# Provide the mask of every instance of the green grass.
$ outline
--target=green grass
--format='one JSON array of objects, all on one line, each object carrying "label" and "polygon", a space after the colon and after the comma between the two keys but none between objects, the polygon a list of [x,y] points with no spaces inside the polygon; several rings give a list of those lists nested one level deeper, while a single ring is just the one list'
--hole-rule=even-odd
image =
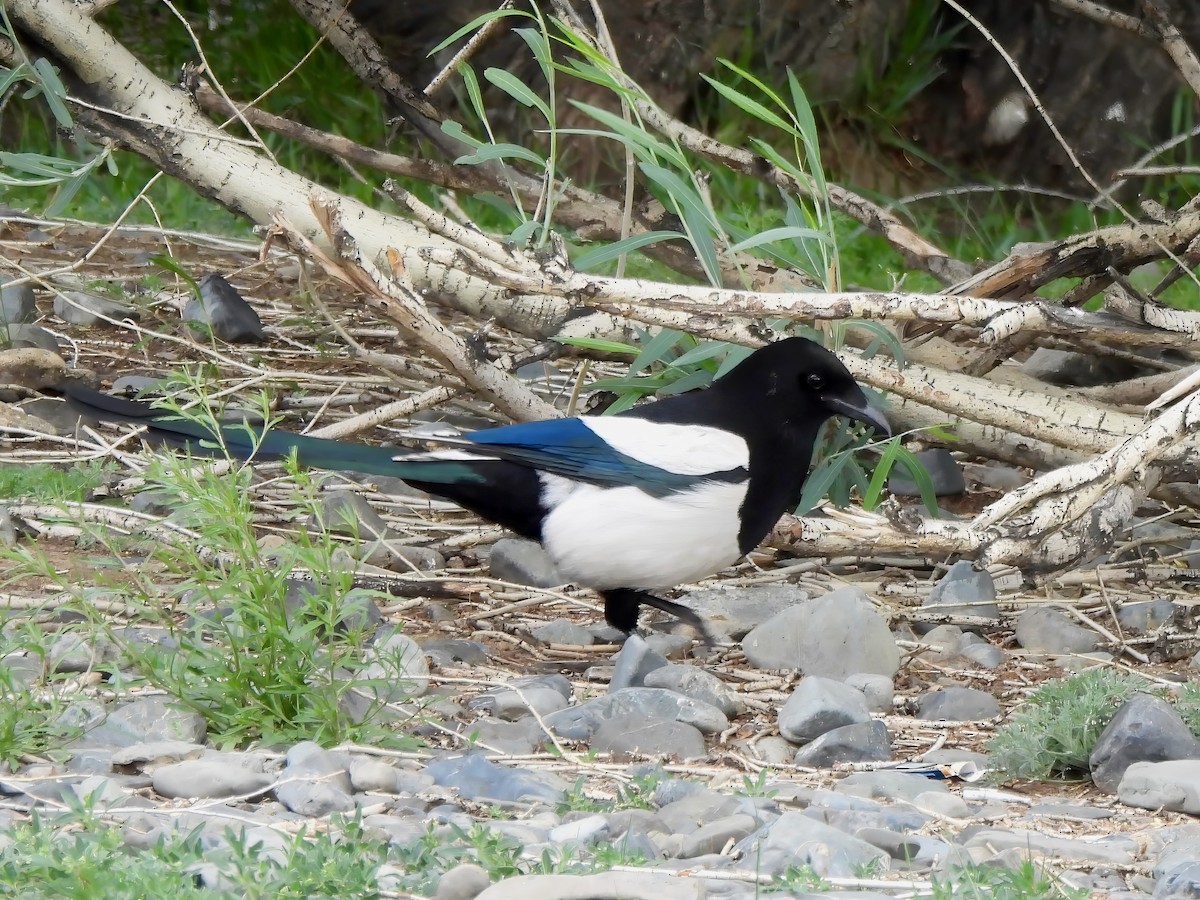
[{"label": "green grass", "polygon": [[114,464],[108,461],[88,460],[66,466],[48,464],[0,465],[0,497],[13,499],[22,498],[34,501],[56,501],[83,502],[95,490],[102,485],[115,470]]}]

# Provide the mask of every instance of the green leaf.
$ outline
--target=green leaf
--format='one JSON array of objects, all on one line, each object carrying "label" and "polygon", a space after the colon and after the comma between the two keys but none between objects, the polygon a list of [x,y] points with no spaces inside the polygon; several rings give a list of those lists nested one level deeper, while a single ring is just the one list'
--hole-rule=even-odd
[{"label": "green leaf", "polygon": [[863,495],[863,507],[869,511],[873,509],[878,505],[889,474],[898,457],[900,446],[900,439],[896,437],[888,441],[882,454],[873,472],[867,488]]},{"label": "green leaf", "polygon": [[686,236],[678,232],[666,231],[653,231],[632,235],[627,238],[581,253],[572,262],[576,269],[582,271],[590,270],[619,257],[651,244],[666,240],[686,240]]},{"label": "green leaf", "polygon": [[531,163],[539,167],[544,167],[545,161],[542,157],[533,151],[520,145],[511,143],[497,143],[493,144],[482,144],[471,154],[455,158],[455,164],[477,165],[499,159],[520,159]]},{"label": "green leaf", "polygon": [[936,491],[929,472],[922,464],[915,454],[905,448],[900,448],[897,455],[897,460],[906,470],[917,486],[925,509],[934,518],[940,517],[941,511],[937,504]]},{"label": "green leaf", "polygon": [[513,30],[529,47],[533,55],[538,62],[544,76],[549,84],[553,84],[553,71],[554,67],[548,42],[544,33],[538,29],[528,28],[517,28]]},{"label": "green leaf", "polygon": [[485,142],[481,141],[467,133],[459,122],[451,120],[444,120],[441,126],[441,130],[447,135],[476,148],[484,146]]},{"label": "green leaf", "polygon": [[[796,509],[796,515],[802,516],[815,509],[825,495],[846,468],[853,456],[847,452],[824,458],[810,473],[804,483],[799,503]],[[786,460],[776,464],[789,464]],[[799,466],[804,462],[797,462]]]},{"label": "green leaf", "polygon": [[572,100],[571,104],[609,128],[623,141],[651,152],[656,158],[670,163],[679,169],[686,171],[689,167],[686,158],[678,148],[664,142],[635,123],[627,122],[619,115],[580,101]]},{"label": "green leaf", "polygon": [[[481,88],[474,70],[468,63],[463,62],[458,65],[457,69],[463,80],[471,106],[475,114],[482,122],[487,123],[486,109],[483,100]],[[477,146],[481,142],[473,138],[467,137],[460,123],[447,120],[442,123],[443,133],[452,133],[452,127],[458,131],[454,136],[467,141],[473,146]]]},{"label": "green leaf", "polygon": [[741,93],[735,89],[707,75],[701,74],[703,78],[719,93],[746,113],[761,121],[792,134],[799,135],[794,126],[759,102]]},{"label": "green leaf", "polygon": [[772,242],[788,240],[802,241],[813,240],[830,243],[830,237],[825,233],[816,229],[805,227],[787,226],[773,228],[752,236],[741,241],[729,248],[730,252],[738,252]]},{"label": "green leaf", "polygon": [[428,51],[427,57],[431,57],[455,43],[463,37],[491,21],[500,17],[518,16],[533,19],[533,15],[527,11],[515,9],[499,9],[483,13],[460,28]]},{"label": "green leaf", "polygon": [[816,185],[817,193],[824,198],[827,194],[827,190],[820,155],[820,145],[814,115],[801,85],[794,72],[789,68],[787,72],[793,107],[808,162],[808,170]]},{"label": "green leaf", "polygon": [[659,389],[658,394],[663,395],[670,395],[683,393],[708,386],[713,381],[713,374],[707,370],[699,369],[670,382]]},{"label": "green leaf", "polygon": [[545,101],[526,85],[506,70],[494,67],[490,67],[485,70],[484,75],[487,80],[504,91],[519,103],[527,107],[536,108],[549,123],[552,119],[551,112]]},{"label": "green leaf", "polygon": [[715,375],[716,378],[720,378],[743,361],[754,352],[752,348],[746,347],[739,345],[730,345],[725,358],[722,362]]},{"label": "green leaf", "polygon": [[64,101],[67,91],[59,77],[56,68],[45,57],[40,57],[32,63],[43,88],[42,95],[56,122],[60,128],[67,129],[72,127],[73,121]]},{"label": "green leaf", "polygon": [[679,367],[686,367],[710,360],[723,355],[733,346],[725,342],[713,341],[708,341],[699,344],[681,355],[673,361],[672,365]]},{"label": "green leaf", "polygon": [[639,351],[636,346],[620,342],[597,338],[577,337],[557,337],[552,339],[561,343],[598,352],[630,355],[635,356]]},{"label": "green leaf", "polygon": [[665,360],[683,336],[682,332],[664,328],[657,333],[644,344],[640,352],[630,366],[630,375],[640,372],[655,362],[660,362]]}]

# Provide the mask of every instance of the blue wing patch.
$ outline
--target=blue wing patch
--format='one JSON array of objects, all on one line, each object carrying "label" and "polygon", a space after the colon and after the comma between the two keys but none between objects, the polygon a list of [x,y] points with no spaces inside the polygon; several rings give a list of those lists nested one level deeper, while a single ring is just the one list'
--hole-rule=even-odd
[{"label": "blue wing patch", "polygon": [[605,487],[634,486],[654,496],[663,496],[688,489],[706,481],[739,481],[747,477],[744,469],[700,475],[679,474],[640,461],[613,448],[577,418],[561,418],[499,427],[463,434],[467,440],[488,449],[489,454],[550,473]]}]

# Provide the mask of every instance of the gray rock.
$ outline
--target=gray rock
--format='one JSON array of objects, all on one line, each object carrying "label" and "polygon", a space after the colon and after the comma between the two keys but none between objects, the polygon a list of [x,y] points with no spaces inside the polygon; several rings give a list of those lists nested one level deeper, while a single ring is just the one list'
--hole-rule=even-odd
[{"label": "gray rock", "polygon": [[516,538],[502,538],[494,544],[488,556],[488,564],[491,575],[496,579],[522,585],[547,588],[564,584],[565,580],[541,545],[532,540]]},{"label": "gray rock", "polygon": [[950,720],[961,721],[978,720],[994,718],[1000,714],[999,704],[990,693],[972,688],[951,687],[925,693],[918,700],[917,718],[928,720]]},{"label": "gray rock", "polygon": [[206,736],[206,723],[199,714],[177,707],[169,697],[145,697],[121,705],[107,714],[103,721],[88,730],[73,746],[87,746],[127,747],[139,744],[163,740],[202,744]]},{"label": "gray rock", "polygon": [[662,655],[654,651],[640,635],[632,633],[616,654],[614,667],[609,686],[611,692],[627,687],[638,687],[643,685],[647,675],[658,669],[668,665],[667,659]]},{"label": "gray rock", "polygon": [[452,667],[458,665],[477,666],[486,664],[490,657],[490,649],[479,641],[457,638],[448,639],[437,639],[420,642],[420,647],[424,655],[430,659],[434,665],[441,667]]},{"label": "gray rock", "polygon": [[396,768],[380,759],[368,756],[355,755],[350,758],[348,772],[351,788],[355,792],[398,793],[399,773]]},{"label": "gray rock", "polygon": [[869,673],[857,673],[844,678],[845,684],[862,692],[866,700],[868,709],[872,712],[889,714],[894,711],[893,704],[895,689],[891,677]]},{"label": "gray rock", "polygon": [[112,643],[102,638],[96,638],[77,632],[67,632],[58,636],[51,645],[47,655],[47,664],[51,672],[62,673],[79,673],[92,671],[100,663],[115,656],[115,648]]},{"label": "gray rock", "polygon": [[567,620],[557,619],[546,623],[533,629],[531,633],[536,639],[547,644],[561,644],[571,646],[589,646],[595,643],[595,636],[589,628]]},{"label": "gray rock", "polygon": [[[918,451],[915,455],[918,461],[923,465],[930,476],[936,497],[960,494],[966,490],[966,482],[961,465],[957,462],[949,451],[941,448]],[[921,491],[906,467],[897,465],[891,470],[887,482],[887,488],[893,495],[909,497],[921,497]]]},{"label": "gray rock", "polygon": [[546,723],[560,736],[574,740],[589,739],[603,721],[619,716],[632,715],[646,721],[661,720],[675,720],[693,725],[706,734],[722,733],[729,725],[729,719],[715,706],[665,690],[656,688],[626,688],[553,713],[546,717]]},{"label": "gray rock", "polygon": [[961,651],[962,657],[986,669],[995,669],[1000,667],[1007,658],[1005,652],[999,647],[983,639],[969,633],[964,636],[965,641]]},{"label": "gray rock", "polygon": [[834,792],[872,800],[898,800],[911,801],[920,795],[930,791],[947,792],[947,787],[941,782],[932,780],[917,774],[893,771],[881,770],[877,771],[853,773],[840,780],[835,787]]},{"label": "gray rock", "polygon": [[869,722],[870,718],[864,695],[854,688],[833,679],[810,675],[803,678],[788,698],[778,715],[778,725],[781,735],[790,741],[801,743],[811,741],[832,730],[843,726]]},{"label": "gray rock", "polygon": [[384,538],[388,532],[387,525],[361,494],[346,490],[324,492],[321,496],[318,510],[311,524],[322,526],[331,533],[347,535],[362,540]]},{"label": "gray rock", "polygon": [[34,294],[31,285],[27,283],[13,284],[16,279],[0,274],[0,325],[34,322],[38,315]]},{"label": "gray rock", "polygon": [[390,702],[422,696],[428,688],[429,676],[428,664],[420,647],[413,639],[400,632],[395,632],[370,647],[363,656],[368,663],[361,671],[362,678],[372,680],[373,684],[364,686],[362,690],[374,694],[376,698]]},{"label": "gray rock", "polygon": [[91,326],[99,324],[106,324],[106,318],[118,321],[140,318],[140,311],[128,304],[119,302],[100,295],[82,291],[69,291],[55,296],[53,303],[54,314],[67,323],[80,326]]},{"label": "gray rock", "polygon": [[721,853],[730,841],[736,842],[747,837],[757,829],[761,823],[748,814],[734,814],[703,825],[686,837],[676,854],[676,858],[689,859],[705,855]]},{"label": "gray rock", "polygon": [[610,835],[610,826],[606,816],[595,814],[563,823],[550,829],[546,838],[553,843],[560,843],[569,842],[587,844],[596,843]]},{"label": "gray rock", "polygon": [[151,489],[139,491],[129,498],[128,505],[133,511],[152,515],[166,517],[176,510],[179,504],[179,498],[177,494],[162,490]]},{"label": "gray rock", "polygon": [[551,773],[537,772],[522,768],[499,765],[478,754],[448,755],[431,760],[426,767],[426,772],[435,779],[435,784],[457,788],[461,796],[471,801],[502,801],[539,800],[553,804],[561,800],[568,787],[564,781]]},{"label": "gray rock", "polygon": [[1150,601],[1125,604],[1116,611],[1116,618],[1124,631],[1133,634],[1147,634],[1172,621],[1175,611],[1175,605],[1168,600],[1158,599]]},{"label": "gray rock", "polygon": [[1200,897],[1200,858],[1179,864],[1161,875],[1155,883],[1152,895],[1153,900],[1195,900]]},{"label": "gray rock", "polygon": [[661,720],[648,721],[636,714],[626,714],[612,717],[602,722],[592,735],[590,745],[594,751],[620,754],[667,755],[682,760],[700,759],[707,755],[704,737],[696,727],[679,721]]},{"label": "gray rock", "polygon": [[489,718],[476,721],[463,726],[460,731],[469,742],[476,744],[486,753],[496,752],[507,755],[524,755],[534,752],[542,737],[542,731],[531,716],[525,716],[517,721],[503,721]]},{"label": "gray rock", "polygon": [[885,621],[874,608],[865,594],[856,587],[845,587],[790,608],[774,616],[752,630],[741,643],[747,658],[753,666],[772,669],[798,669],[809,675],[819,675],[842,679],[852,674],[865,672],[893,676],[899,668],[899,651]]},{"label": "gray rock", "polygon": [[463,863],[450,868],[439,878],[435,896],[436,900],[472,900],[492,883],[487,871],[474,863]]},{"label": "gray rock", "polygon": [[707,670],[694,666],[675,664],[669,664],[651,671],[644,679],[644,686],[670,690],[716,707],[722,711],[726,716],[733,717],[741,711],[741,705],[736,693],[721,679]]},{"label": "gray rock", "polygon": [[1108,793],[1116,793],[1126,770],[1135,762],[1154,762],[1200,758],[1200,742],[1192,734],[1172,705],[1162,699],[1139,692],[1124,702],[1097,740],[1091,752],[1089,764],[1093,780],[1100,789]]},{"label": "gray rock", "polygon": [[837,829],[795,812],[786,812],[777,819],[738,843],[734,849],[742,858],[754,861],[755,871],[762,874],[779,875],[793,867],[810,866],[814,874],[824,877],[851,877],[865,867],[886,869],[889,857],[884,851]]},{"label": "gray rock", "polygon": [[974,831],[963,842],[964,846],[985,848],[992,852],[1003,851],[1014,847],[1024,852],[1021,859],[1027,859],[1030,853],[1071,862],[1114,865],[1122,866],[1132,864],[1134,857],[1129,845],[1070,839],[1019,828],[993,828],[984,826]]},{"label": "gray rock", "polygon": [[205,749],[202,745],[180,741],[155,741],[134,745],[116,750],[111,755],[110,760],[111,766],[118,769],[127,768],[135,768],[145,771],[151,771],[160,766],[191,759],[197,759],[204,755]]},{"label": "gray rock", "polygon": [[185,323],[200,323],[208,328],[203,330],[189,324],[187,329],[198,338],[206,338],[208,332],[218,339],[229,342],[261,342],[265,335],[259,316],[234,287],[222,275],[211,273],[201,278],[198,285],[200,296],[192,298],[185,306],[182,316]]},{"label": "gray rock", "polygon": [[566,686],[567,695],[563,696],[562,676],[531,676],[512,680],[509,685],[492,688],[471,699],[467,704],[469,709],[482,711],[498,718],[511,721],[535,712],[540,716],[546,716],[565,709],[568,703],[570,687]]},{"label": "gray rock", "polygon": [[353,789],[352,781],[349,771],[351,763],[348,754],[329,751],[310,741],[304,741],[290,748],[286,756],[286,766],[280,775],[274,792],[276,797],[288,810],[304,816],[321,817],[336,812],[345,812],[355,807],[350,795]]},{"label": "gray rock", "polygon": [[357,556],[362,562],[387,569],[406,573],[415,571],[420,572],[436,571],[445,568],[446,562],[442,554],[428,547],[402,544],[393,539],[363,541],[357,549]]},{"label": "gray rock", "polygon": [[707,894],[704,884],[698,879],[685,879],[649,870],[642,872],[614,871],[592,875],[521,875],[505,878],[477,895],[477,900],[704,900]]},{"label": "gray rock", "polygon": [[50,331],[37,325],[29,324],[10,324],[6,326],[0,324],[0,346],[13,349],[32,348],[44,350],[54,353],[58,353],[58,341]]},{"label": "gray rock", "polygon": [[965,635],[961,629],[954,625],[945,624],[934,627],[922,636],[919,642],[925,647],[917,653],[921,658],[937,662],[945,662],[957,658],[964,644]]},{"label": "gray rock", "polygon": [[1089,653],[1099,646],[1099,634],[1076,624],[1063,613],[1051,607],[1033,607],[1022,613],[1017,620],[1015,630],[1018,643],[1026,650],[1055,654]]},{"label": "gray rock", "polygon": [[667,801],[666,796],[660,798],[656,790],[655,799],[661,803],[657,816],[670,832],[685,835],[693,833],[705,825],[738,813],[741,806],[735,797],[691,783],[687,783],[687,794]]},{"label": "gray rock", "polygon": [[991,575],[985,570],[976,570],[970,561],[960,560],[952,565],[933,587],[922,606],[923,610],[944,615],[981,617],[999,620],[1000,612],[996,603],[996,588]]},{"label": "gray rock", "polygon": [[734,588],[710,588],[687,593],[678,601],[698,614],[715,634],[722,634],[738,641],[754,628],[776,615],[808,599],[808,593],[788,584],[766,584],[752,587]]},{"label": "gray rock", "polygon": [[823,768],[839,763],[882,761],[888,760],[891,755],[890,740],[886,727],[882,721],[875,720],[834,728],[797,750],[793,759],[794,765]]},{"label": "gray rock", "polygon": [[1135,762],[1126,769],[1118,787],[1117,795],[1121,802],[1131,806],[1156,810],[1163,809],[1196,815],[1200,814],[1200,759],[1157,762]]},{"label": "gray rock", "polygon": [[161,796],[174,799],[221,798],[265,793],[275,781],[270,775],[231,764],[227,759],[202,758],[195,760],[188,760],[159,767],[153,774],[153,785],[155,792]]}]

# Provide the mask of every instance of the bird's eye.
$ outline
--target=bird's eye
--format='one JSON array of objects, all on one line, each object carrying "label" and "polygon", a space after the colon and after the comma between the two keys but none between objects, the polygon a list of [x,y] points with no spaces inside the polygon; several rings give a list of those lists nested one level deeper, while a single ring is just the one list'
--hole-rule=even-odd
[{"label": "bird's eye", "polygon": [[815,373],[807,375],[806,382],[809,389],[816,391],[822,390],[826,385],[826,381],[823,375]]}]

